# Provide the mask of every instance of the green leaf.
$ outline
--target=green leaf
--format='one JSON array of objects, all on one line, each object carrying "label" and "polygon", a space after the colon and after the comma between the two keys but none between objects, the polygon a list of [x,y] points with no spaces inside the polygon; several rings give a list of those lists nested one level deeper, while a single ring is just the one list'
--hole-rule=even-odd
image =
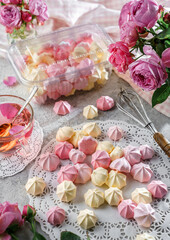
[{"label": "green leaf", "polygon": [[165,48],[164,44],[160,42],[160,44],[159,42],[156,46],[156,50],[157,54],[161,57],[162,53],[165,49]]},{"label": "green leaf", "polygon": [[170,28],[168,28],[166,29],[157,35],[157,39],[163,40],[166,39],[170,39]]},{"label": "green leaf", "polygon": [[71,232],[63,231],[65,232],[61,232],[61,236],[59,237],[61,237],[60,240],[81,240],[81,238],[77,235]]},{"label": "green leaf", "polygon": [[154,106],[163,102],[167,99],[170,94],[170,87],[166,82],[165,84],[160,87],[161,88],[156,89],[156,90],[153,95],[152,98],[152,107],[154,107]]},{"label": "green leaf", "polygon": [[35,238],[36,236],[36,240],[46,240],[46,238],[37,232],[36,231]]},{"label": "green leaf", "polygon": [[165,45],[165,49],[168,48],[170,48],[170,40],[166,40],[164,41]]}]

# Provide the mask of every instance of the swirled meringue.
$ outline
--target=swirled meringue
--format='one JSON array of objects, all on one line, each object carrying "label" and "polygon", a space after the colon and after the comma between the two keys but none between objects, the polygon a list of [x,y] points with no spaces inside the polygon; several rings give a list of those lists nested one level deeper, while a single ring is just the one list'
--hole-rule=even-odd
[{"label": "swirled meringue", "polygon": [[123,199],[122,191],[116,187],[110,187],[109,189],[105,190],[105,199],[109,205],[114,206],[118,206],[119,204]]},{"label": "swirled meringue", "polygon": [[150,192],[145,188],[137,188],[132,192],[131,197],[132,195],[132,200],[138,204],[141,203],[148,204],[146,203],[151,203],[152,201],[152,196]]},{"label": "swirled meringue", "polygon": [[94,169],[99,168],[97,167],[102,167],[106,169],[109,167],[111,161],[110,158],[109,154],[105,151],[102,151],[98,150],[92,155],[92,159],[91,163]]},{"label": "swirled meringue", "polygon": [[26,190],[29,194],[34,195],[32,196],[42,195],[44,190],[46,186],[46,185],[45,181],[43,179],[39,177],[35,177],[28,179],[28,180],[25,186]]},{"label": "swirled meringue", "polygon": [[106,181],[108,177],[108,170],[105,169],[101,167],[99,167],[94,170],[93,171],[91,175],[91,180],[94,185],[99,186],[103,186],[101,185],[105,184]]},{"label": "swirled meringue", "polygon": [[140,182],[146,182],[150,181],[151,178],[153,174],[153,172],[150,167],[150,166],[141,162],[141,163],[136,164],[132,166],[131,173],[131,174],[135,180],[139,181]]},{"label": "swirled meringue", "polygon": [[60,164],[60,160],[59,160],[58,156],[57,156],[53,153],[52,153],[46,152],[48,153],[41,154],[39,162],[39,164],[44,170],[48,171],[52,172],[50,171],[55,171]]},{"label": "swirled meringue", "polygon": [[108,135],[110,139],[116,141],[120,140],[123,136],[123,132],[121,128],[117,126],[113,126],[111,127],[110,127],[108,131]]},{"label": "swirled meringue", "polygon": [[74,129],[71,127],[65,126],[63,127],[58,129],[56,136],[56,140],[60,142],[63,142],[68,140],[72,137],[74,133]]},{"label": "swirled meringue", "polygon": [[67,180],[64,181],[57,186],[57,191],[56,193],[59,199],[63,202],[69,202],[73,200],[76,196],[76,192],[77,188],[76,187],[73,183],[72,181],[65,181]]},{"label": "swirled meringue", "polygon": [[157,180],[157,181],[155,180],[151,182],[147,187],[148,191],[151,193],[154,198],[158,198],[160,199],[164,197],[167,193],[168,192],[167,185],[162,182],[163,181]]},{"label": "swirled meringue", "polygon": [[78,173],[77,168],[76,170],[75,166],[69,165],[70,164],[63,166],[57,174],[57,181],[60,183],[64,181],[65,180],[74,182],[77,177]]},{"label": "swirled meringue", "polygon": [[93,208],[97,208],[104,203],[104,193],[98,189],[90,189],[84,194],[85,202],[88,206]]},{"label": "swirled meringue", "polygon": [[86,209],[81,211],[80,212],[77,218],[77,221],[80,226],[85,229],[89,229],[95,226],[97,219],[97,218],[93,211]]},{"label": "swirled meringue", "polygon": [[85,124],[83,127],[83,132],[87,135],[91,136],[95,138],[101,135],[101,130],[99,126],[98,127],[97,123],[93,122],[92,122]]},{"label": "swirled meringue", "polygon": [[61,208],[57,206],[56,206],[52,208],[46,213],[47,219],[47,221],[51,224],[55,226],[57,225],[61,225],[64,222],[65,218],[65,213],[64,209]]},{"label": "swirled meringue", "polygon": [[123,201],[119,204],[118,209],[120,215],[124,218],[128,219],[132,219],[134,216],[134,209],[136,208],[137,204],[130,199],[126,199],[128,200],[121,200]]},{"label": "swirled meringue", "polygon": [[131,166],[127,160],[123,157],[119,159],[117,159],[111,162],[110,167],[111,169],[116,170],[120,172],[126,173],[130,173],[131,169]]}]

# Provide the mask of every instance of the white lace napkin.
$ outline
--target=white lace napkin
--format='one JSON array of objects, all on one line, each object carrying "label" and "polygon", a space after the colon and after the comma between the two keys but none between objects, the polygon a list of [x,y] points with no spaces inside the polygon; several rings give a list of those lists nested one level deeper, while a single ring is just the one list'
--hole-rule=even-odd
[{"label": "white lace napkin", "polygon": [[[42,196],[36,197],[29,195],[31,205],[35,207],[37,211],[37,219],[40,223],[42,230],[48,234],[51,240],[59,239],[60,232],[65,230],[74,232],[80,236],[82,240],[87,239],[85,230],[78,226],[77,221],[77,216],[79,211],[89,207],[84,203],[84,193],[90,188],[96,188],[91,182],[83,185],[77,185],[77,195],[75,200],[70,203],[63,203],[59,201],[56,194],[57,180],[56,181],[57,172],[47,172],[41,169],[38,163],[39,161],[39,156],[30,171],[29,177],[38,176],[43,178],[47,184],[46,192]],[[170,195],[169,193],[161,200],[153,200],[152,205],[156,211],[156,221],[152,224],[150,229],[139,228],[135,220],[127,220],[122,218],[119,214],[116,207],[112,207],[106,204],[97,209],[93,209],[93,210],[98,218],[97,226],[89,231],[89,236],[91,240],[134,240],[136,235],[143,232],[149,232],[158,240],[170,239],[170,230],[169,226],[170,212]],[[120,121],[97,121],[102,130],[102,134],[99,138],[99,140],[108,140],[107,134],[106,134],[110,126],[115,125],[119,125],[124,130],[125,134],[118,144],[123,147],[124,147],[130,144],[138,146],[142,144],[148,144],[153,147],[156,153],[153,159],[144,162],[149,164],[154,173],[153,179],[159,179],[166,183],[170,190],[170,177],[169,173],[170,169],[170,163],[165,155],[154,141],[152,135],[148,130],[140,128],[134,125],[131,125]],[[55,227],[48,223],[46,217],[46,212],[55,205],[57,205],[65,209],[66,213],[66,220],[61,226]],[[128,176],[127,186],[123,190],[124,199],[131,198],[131,192],[137,187],[146,187],[148,184],[143,184],[133,180],[132,177]],[[53,139],[42,149],[42,153],[49,151],[49,152],[53,152],[57,140]],[[81,129],[83,125],[80,125],[73,128],[76,130]],[[68,161],[62,161],[62,165],[68,163]],[[99,189],[105,190],[105,186]]]},{"label": "white lace napkin", "polygon": [[27,150],[29,147],[29,154],[28,152],[25,157],[25,154],[25,153],[23,149],[19,151],[15,151],[14,153],[10,154],[6,154],[0,153],[0,178],[4,178],[7,177],[12,176],[20,172],[32,161],[36,158],[41,148],[43,141],[43,133],[42,129],[37,121],[35,121],[33,131],[31,136],[28,140],[28,145],[25,150]]}]

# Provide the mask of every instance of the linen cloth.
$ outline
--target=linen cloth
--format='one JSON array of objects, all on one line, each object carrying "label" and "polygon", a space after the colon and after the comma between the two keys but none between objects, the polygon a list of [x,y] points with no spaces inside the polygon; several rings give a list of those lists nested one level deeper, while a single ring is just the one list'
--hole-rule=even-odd
[{"label": "linen cloth", "polygon": [[[38,29],[38,34],[44,34],[48,32],[54,31],[60,28],[69,27],[76,25],[91,23],[95,23],[101,25],[112,38],[114,42],[119,40],[120,38],[119,32],[118,21],[120,14],[121,7],[126,3],[130,1],[128,0],[82,0],[47,0],[48,8],[49,8],[50,18],[43,27]],[[151,100],[153,92],[145,92],[140,88],[135,85],[130,78],[129,73],[124,74],[120,74],[116,71],[119,77],[120,77],[127,81],[134,88],[137,93],[149,103],[151,104]],[[1,55],[4,54],[4,49],[7,49],[8,45],[7,44],[6,34],[3,26],[0,26],[1,35],[0,40],[0,49],[2,50],[0,53]],[[159,111],[169,117],[170,117],[170,97],[165,103],[154,107]],[[158,3],[162,5],[166,8],[170,7],[170,0],[157,0]]]}]

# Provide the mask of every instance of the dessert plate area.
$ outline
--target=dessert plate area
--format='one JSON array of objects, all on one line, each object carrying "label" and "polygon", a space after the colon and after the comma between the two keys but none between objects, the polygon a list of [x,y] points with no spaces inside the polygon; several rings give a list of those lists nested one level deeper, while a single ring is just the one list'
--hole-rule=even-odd
[{"label": "dessert plate area", "polygon": [[[103,191],[107,189],[107,186],[98,187],[93,185],[90,181],[83,185],[79,184],[77,185],[77,194],[75,199],[69,203],[64,203],[59,200],[56,194],[57,184],[57,173],[60,168],[53,172],[44,171],[39,165],[39,157],[37,157],[36,161],[30,170],[29,178],[36,176],[43,178],[47,185],[43,195],[36,197],[29,195],[29,204],[36,208],[37,214],[36,220],[40,223],[42,230],[48,234],[51,240],[59,239],[61,231],[71,231],[80,236],[82,240],[87,240],[87,232],[81,228],[77,223],[77,216],[80,210],[89,209],[93,210],[98,219],[96,227],[88,231],[88,234],[91,240],[101,240],[105,239],[110,240],[134,240],[136,235],[140,233],[147,232],[154,236],[158,240],[170,239],[170,191],[162,200],[153,199],[152,206],[156,212],[156,220],[149,229],[139,227],[135,220],[128,220],[121,217],[118,212],[117,207],[112,207],[105,203],[97,209],[92,209],[85,204],[84,199],[84,194],[90,189],[98,188]],[[116,125],[120,126],[124,132],[123,138],[118,142],[113,142],[114,146],[118,145],[124,148],[129,145],[139,146],[145,144],[151,145],[155,151],[154,157],[150,160],[145,161],[143,162],[149,164],[154,174],[151,180],[155,179],[163,181],[168,186],[168,190],[170,190],[170,163],[165,155],[155,142],[151,134],[148,130],[140,128],[134,125],[129,124],[122,121],[109,120],[107,121],[94,121],[98,124],[102,131],[101,137],[97,138],[98,141],[109,140],[107,133],[109,127]],[[66,219],[62,225],[58,226],[52,226],[47,222],[46,213],[48,210],[54,206],[58,206],[62,208],[66,211]],[[131,198],[131,193],[138,187],[147,187],[148,183],[141,183],[136,181],[129,175],[127,175],[127,184],[122,190],[124,199]],[[43,148],[41,153],[54,152],[54,148],[57,143],[55,139],[53,139]],[[81,130],[84,124],[73,126],[74,130]],[[61,165],[65,165],[72,162],[69,160],[61,160]],[[88,156],[86,160],[89,165],[92,157],[91,156]]]}]

